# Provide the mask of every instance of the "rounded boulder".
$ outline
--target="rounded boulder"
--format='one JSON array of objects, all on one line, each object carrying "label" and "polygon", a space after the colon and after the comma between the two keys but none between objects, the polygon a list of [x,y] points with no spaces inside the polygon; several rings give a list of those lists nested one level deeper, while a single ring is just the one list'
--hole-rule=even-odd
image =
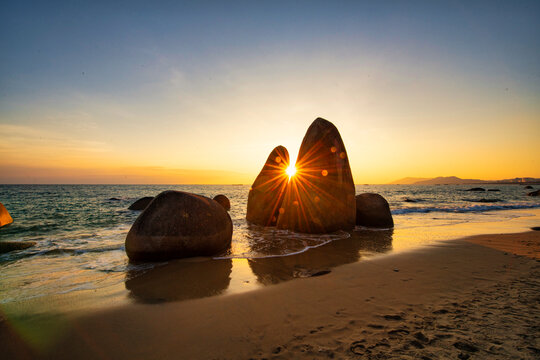
[{"label": "rounded boulder", "polygon": [[381,195],[374,193],[365,193],[356,195],[356,225],[381,228],[390,228],[394,226],[393,220],[388,202]]},{"label": "rounded boulder", "polygon": [[233,228],[231,218],[225,209],[217,202],[204,196],[178,191],[165,191],[155,197],[135,221],[127,235],[125,245],[126,253],[130,260],[139,261],[156,261],[197,256],[210,256],[221,252],[230,246]]},{"label": "rounded boulder", "polygon": [[230,202],[230,201],[225,195],[219,194],[214,197],[213,200],[219,203],[225,210],[229,211],[231,207]]},{"label": "rounded boulder", "polygon": [[137,200],[127,208],[130,210],[144,210],[150,203],[154,198],[155,197],[144,197]]}]

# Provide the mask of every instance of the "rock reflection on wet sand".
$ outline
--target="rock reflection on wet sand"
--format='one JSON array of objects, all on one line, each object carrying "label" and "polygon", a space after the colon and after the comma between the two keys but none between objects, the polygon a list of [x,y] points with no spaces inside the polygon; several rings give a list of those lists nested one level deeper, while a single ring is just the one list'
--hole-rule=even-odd
[{"label": "rock reflection on wet sand", "polygon": [[146,303],[157,303],[184,300],[219,295],[229,287],[232,264],[232,259],[222,259],[216,260],[201,258],[193,258],[182,260],[175,260],[142,273],[135,270],[128,271],[126,275],[125,286],[131,298],[137,302]]},{"label": "rock reflection on wet sand", "polygon": [[286,256],[242,260],[200,258],[175,260],[146,271],[130,270],[126,275],[125,286],[129,293],[130,298],[139,303],[158,303],[185,300],[220,295],[226,293],[236,293],[263,286],[299,278],[324,275],[330,272],[334,267],[359,261],[363,257],[378,253],[384,253],[392,250],[392,239],[393,229],[376,231],[366,230],[357,230],[352,232],[350,237],[330,242],[322,246],[310,249],[303,253]]},{"label": "rock reflection on wet sand", "polygon": [[319,247],[311,249],[306,252],[289,256],[268,258],[252,259],[248,260],[249,266],[261,284],[266,285],[274,284],[296,278],[315,276],[332,269],[334,267],[359,261],[363,256],[373,253],[383,253],[392,250],[392,237],[393,229],[377,231],[363,230],[351,232],[351,237],[334,241]]}]

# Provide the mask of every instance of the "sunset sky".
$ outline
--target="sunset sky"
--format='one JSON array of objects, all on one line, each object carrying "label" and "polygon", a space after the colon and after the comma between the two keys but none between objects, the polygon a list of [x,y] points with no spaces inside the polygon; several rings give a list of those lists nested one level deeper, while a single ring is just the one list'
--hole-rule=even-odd
[{"label": "sunset sky", "polygon": [[324,1],[269,2],[249,1],[206,1],[187,3],[168,1],[83,2],[79,1],[13,1],[2,4],[0,12],[0,183],[252,183],[273,147],[284,144],[294,159],[307,128],[319,115],[335,123],[346,145],[355,183],[386,183],[407,176],[430,177],[455,175],[464,178],[496,179],[540,176],[540,1],[424,1]]}]

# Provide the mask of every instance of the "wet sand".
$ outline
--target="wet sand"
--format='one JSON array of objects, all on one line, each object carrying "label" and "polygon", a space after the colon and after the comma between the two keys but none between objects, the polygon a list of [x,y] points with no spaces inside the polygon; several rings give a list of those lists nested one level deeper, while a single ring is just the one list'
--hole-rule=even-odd
[{"label": "wet sand", "polygon": [[247,293],[157,304],[134,304],[76,315],[52,315],[28,320],[3,318],[0,324],[0,349],[7,358],[61,358],[202,359],[289,359],[304,358],[365,359],[510,358],[537,359],[540,355],[540,263],[540,231],[507,235],[485,235],[441,243],[417,250],[382,256],[334,268],[330,272],[278,284]]}]

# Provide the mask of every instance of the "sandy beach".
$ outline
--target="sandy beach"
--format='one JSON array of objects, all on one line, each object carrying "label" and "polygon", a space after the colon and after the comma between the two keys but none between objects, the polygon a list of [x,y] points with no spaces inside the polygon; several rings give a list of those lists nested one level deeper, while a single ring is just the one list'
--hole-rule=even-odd
[{"label": "sandy beach", "polygon": [[58,315],[24,321],[18,323],[4,318],[0,324],[0,340],[5,358],[12,359],[40,358],[63,359],[127,358],[136,359],[285,359],[289,358],[382,359],[433,359],[444,358],[537,359],[540,354],[540,309],[539,305],[540,283],[540,232],[532,231],[527,233],[476,236],[442,243],[407,252],[376,257],[370,260],[341,266],[324,275],[290,281],[242,294],[213,297],[162,304],[121,306],[90,313],[66,316]]}]

